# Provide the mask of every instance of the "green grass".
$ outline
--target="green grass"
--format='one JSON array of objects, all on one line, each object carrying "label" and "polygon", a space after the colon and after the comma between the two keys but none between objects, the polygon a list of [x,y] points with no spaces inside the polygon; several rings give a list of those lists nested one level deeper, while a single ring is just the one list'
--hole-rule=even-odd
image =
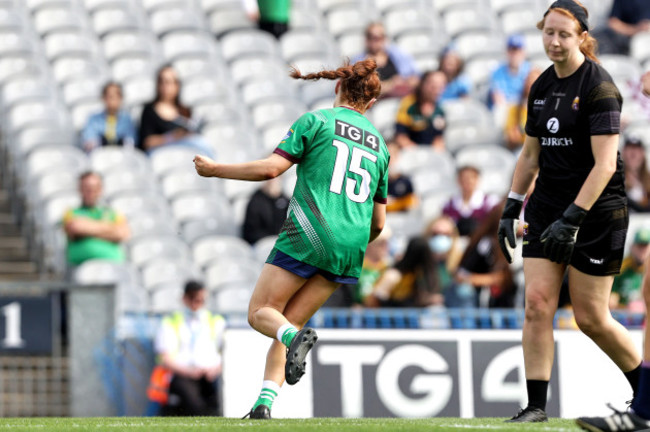
[{"label": "green grass", "polygon": [[505,424],[502,418],[463,419],[455,418],[413,419],[388,419],[380,418],[358,419],[325,418],[303,419],[275,419],[268,421],[257,421],[226,418],[187,417],[167,418],[138,418],[14,418],[0,419],[0,430],[23,431],[45,431],[49,432],[90,431],[96,432],[147,431],[159,432],[174,431],[261,431],[285,432],[302,431],[327,432],[343,432],[347,431],[362,432],[401,431],[407,432],[458,431],[580,431],[572,419],[550,419],[549,423],[527,424]]}]

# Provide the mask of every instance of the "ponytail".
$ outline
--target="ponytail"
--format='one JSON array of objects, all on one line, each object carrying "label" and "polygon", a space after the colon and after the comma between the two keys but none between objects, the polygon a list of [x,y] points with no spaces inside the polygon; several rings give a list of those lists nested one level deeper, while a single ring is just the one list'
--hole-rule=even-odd
[{"label": "ponytail", "polygon": [[351,66],[347,61],[342,67],[332,70],[325,70],[304,75],[294,66],[290,75],[293,79],[311,80],[315,81],[321,79],[336,80],[341,79],[341,86],[340,90],[344,99],[355,108],[360,109],[365,109],[366,105],[373,99],[377,98],[380,94],[381,88],[380,80],[377,71],[377,65],[374,59],[366,59],[357,62]]}]

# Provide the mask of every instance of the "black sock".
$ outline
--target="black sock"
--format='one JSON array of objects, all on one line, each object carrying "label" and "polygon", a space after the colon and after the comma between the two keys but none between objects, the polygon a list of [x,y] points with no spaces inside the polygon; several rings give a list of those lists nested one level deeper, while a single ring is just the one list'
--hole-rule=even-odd
[{"label": "black sock", "polygon": [[539,380],[527,380],[526,383],[528,398],[528,407],[541,409],[545,411],[546,407],[548,389],[549,381]]},{"label": "black sock", "polygon": [[641,369],[641,364],[639,364],[639,366],[632,370],[627,372],[624,372],[625,377],[626,377],[633,390],[633,394],[636,396],[639,385]]}]

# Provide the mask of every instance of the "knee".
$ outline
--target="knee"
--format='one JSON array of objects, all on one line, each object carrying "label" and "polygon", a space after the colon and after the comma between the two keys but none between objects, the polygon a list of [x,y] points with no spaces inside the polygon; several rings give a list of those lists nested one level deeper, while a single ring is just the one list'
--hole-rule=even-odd
[{"label": "knee", "polygon": [[525,312],[525,320],[531,322],[552,321],[553,316],[557,307],[555,299],[551,299],[540,290],[532,289],[526,297]]},{"label": "knee", "polygon": [[259,310],[259,308],[252,305],[249,305],[247,317],[248,322],[250,326],[254,329],[256,328],[256,315]]},{"label": "knee", "polygon": [[606,325],[606,319],[599,314],[593,311],[588,311],[574,310],[575,319],[578,327],[584,334],[591,338],[597,336],[603,332]]}]

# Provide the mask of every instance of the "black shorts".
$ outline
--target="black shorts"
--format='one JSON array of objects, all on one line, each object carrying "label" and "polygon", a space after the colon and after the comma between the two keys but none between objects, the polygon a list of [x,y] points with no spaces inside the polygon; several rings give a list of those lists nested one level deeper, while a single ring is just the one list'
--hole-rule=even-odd
[{"label": "black shorts", "polygon": [[[614,275],[619,273],[624,253],[624,249],[629,219],[627,206],[612,210],[592,209],[579,229],[576,244],[569,264],[578,270],[589,275],[598,276]],[[525,211],[525,217],[523,243],[523,258],[546,258],[543,252],[543,245],[539,240],[542,233],[551,223],[560,218],[564,210],[546,206],[535,203],[534,205],[527,205]]]}]

